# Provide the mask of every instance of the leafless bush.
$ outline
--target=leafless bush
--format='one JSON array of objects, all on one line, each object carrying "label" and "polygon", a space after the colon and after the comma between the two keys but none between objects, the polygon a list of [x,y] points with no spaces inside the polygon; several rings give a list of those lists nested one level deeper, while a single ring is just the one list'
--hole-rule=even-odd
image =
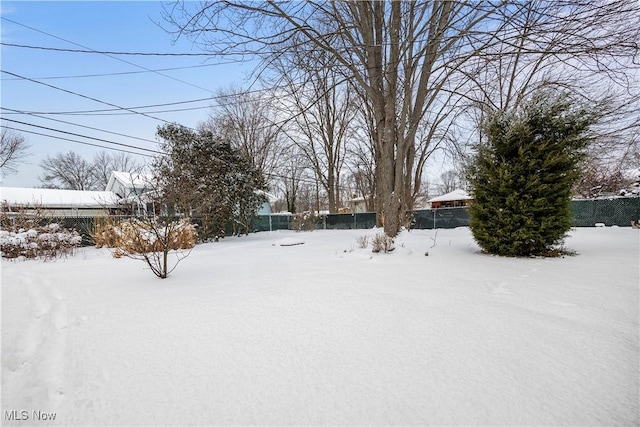
[{"label": "leafless bush", "polygon": [[[197,235],[194,225],[187,219],[176,220],[154,217],[146,217],[122,220],[118,222],[109,219],[97,223],[92,237],[98,247],[108,247],[113,249],[113,256],[119,258],[123,256],[134,259],[144,260],[156,276],[163,279],[167,277],[176,267],[178,263],[189,255],[191,249],[195,246]],[[169,266],[169,255],[172,250],[176,259],[173,265]]]},{"label": "leafless bush", "polygon": [[356,238],[356,242],[358,246],[358,247],[364,249],[368,247],[369,243],[369,236],[365,235],[361,235],[363,236],[359,236]]},{"label": "leafless bush", "polygon": [[388,253],[394,250],[396,248],[393,246],[394,242],[393,238],[390,237],[384,233],[380,232],[373,237],[372,244],[372,252],[377,253],[383,252],[384,253]]},{"label": "leafless bush", "polygon": [[316,229],[316,225],[319,221],[319,217],[314,213],[308,211],[298,214],[294,214],[292,218],[291,225],[291,229],[298,231],[312,231]]}]

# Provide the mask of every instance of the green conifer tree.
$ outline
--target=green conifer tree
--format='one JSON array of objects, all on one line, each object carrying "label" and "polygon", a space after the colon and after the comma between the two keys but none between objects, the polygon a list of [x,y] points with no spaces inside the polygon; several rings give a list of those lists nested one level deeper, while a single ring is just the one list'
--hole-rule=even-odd
[{"label": "green conifer tree", "polygon": [[580,176],[580,167],[587,147],[592,140],[589,129],[595,122],[595,115],[584,109],[574,107],[566,95],[558,97],[547,93],[539,93],[527,103],[514,111],[497,111],[489,115],[483,124],[482,132],[486,142],[479,145],[469,168],[469,178],[474,200],[470,207],[470,226],[475,240],[488,253],[507,256],[548,255],[564,239],[572,224],[570,205],[572,189]]}]

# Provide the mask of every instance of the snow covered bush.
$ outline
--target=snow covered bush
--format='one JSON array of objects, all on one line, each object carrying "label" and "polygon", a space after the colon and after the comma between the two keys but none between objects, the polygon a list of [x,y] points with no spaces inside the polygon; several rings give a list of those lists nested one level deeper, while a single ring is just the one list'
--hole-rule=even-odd
[{"label": "snow covered bush", "polygon": [[[95,230],[92,236],[98,248],[103,247],[113,248],[113,257],[119,258],[123,256],[130,258],[144,260],[156,276],[164,279],[172,272],[180,261],[188,256],[189,252],[196,245],[197,235],[195,227],[188,219],[173,220],[159,217],[130,218],[119,222],[108,220],[96,224]],[[175,254],[175,262],[169,266],[169,253]]]},{"label": "snow covered bush", "polygon": [[26,230],[22,228],[12,231],[4,229],[0,230],[0,249],[3,257],[8,258],[16,258],[20,257],[31,258],[53,259],[71,254],[82,242],[81,236],[74,230],[63,229],[56,223],[55,223]]},{"label": "snow covered bush", "polygon": [[305,212],[292,215],[291,225],[291,229],[297,231],[312,231],[316,229],[316,224],[318,224],[320,220],[319,216],[312,212],[307,211]]}]

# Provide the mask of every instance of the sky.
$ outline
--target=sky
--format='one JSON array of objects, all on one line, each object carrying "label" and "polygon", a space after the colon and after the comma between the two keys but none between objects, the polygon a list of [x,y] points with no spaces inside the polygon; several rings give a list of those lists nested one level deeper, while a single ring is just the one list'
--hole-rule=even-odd
[{"label": "sky", "polygon": [[[30,145],[29,152],[18,173],[2,178],[2,185],[12,187],[39,187],[40,162],[46,157],[73,151],[90,160],[105,147],[122,149],[138,153],[153,154],[139,149],[157,150],[156,129],[167,121],[193,127],[208,117],[216,92],[229,86],[248,87],[251,62],[242,63],[202,56],[203,52],[186,39],[176,39],[166,31],[171,27],[162,19],[163,3],[154,1],[60,2],[2,1],[0,8],[0,32],[2,41],[0,61],[0,83],[3,126],[19,129]],[[84,50],[108,52],[191,54],[178,56],[116,55],[62,51],[50,49]],[[136,107],[171,103],[179,104],[140,109]],[[11,45],[43,47],[48,50],[20,47]],[[140,162],[149,161],[149,157],[135,156]],[[100,145],[96,147],[59,138]],[[106,141],[129,145],[137,148],[111,144]],[[137,114],[127,109],[148,114]],[[94,112],[107,109],[111,112]]]}]

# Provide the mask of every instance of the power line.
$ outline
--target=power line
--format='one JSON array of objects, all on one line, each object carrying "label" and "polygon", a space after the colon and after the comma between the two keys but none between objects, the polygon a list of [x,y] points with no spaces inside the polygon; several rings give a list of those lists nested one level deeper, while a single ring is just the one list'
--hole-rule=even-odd
[{"label": "power line", "polygon": [[12,109],[4,107],[0,107],[3,110],[9,111],[17,114],[28,115],[52,121],[68,124],[75,126],[89,129],[125,137],[153,143],[157,143],[158,142],[144,138],[137,137],[120,133],[97,128],[80,124],[52,118],[39,115],[35,113],[28,112],[17,110]]},{"label": "power line", "polygon": [[106,143],[149,152],[156,154],[164,154],[161,152],[156,150],[144,148],[122,143],[106,140],[103,139],[70,132],[33,124],[16,120],[6,118],[2,118],[2,120],[23,125],[34,127],[38,128],[70,135],[94,140]]},{"label": "power line", "polygon": [[[18,22],[5,17],[0,17],[1,19],[26,28],[71,44],[89,50],[86,52],[102,54],[116,60],[144,70],[149,71],[170,79],[205,91],[209,93],[213,93],[210,90],[194,84],[150,69],[115,56],[112,53],[96,51],[88,47],[38,29]],[[5,42],[0,44],[5,45]]]},{"label": "power line", "polygon": [[[94,113],[88,112],[61,112],[63,113],[53,112],[48,113],[42,112],[36,112],[36,114],[55,115],[87,116],[107,116],[130,115],[135,113],[133,112],[126,112],[116,109],[108,110],[108,112],[98,112]],[[176,109],[164,110],[149,111],[145,113],[152,114],[159,114],[175,112],[188,111],[201,110],[210,108],[210,106],[203,106],[201,107],[196,107]]]},{"label": "power line", "polygon": [[[165,106],[177,105],[200,102],[212,100],[214,98],[208,97],[199,99],[182,101],[167,103],[139,106],[121,108],[107,109],[85,110],[70,111],[54,112],[26,112],[26,114],[59,114],[63,115],[70,114],[101,113],[106,112],[121,111],[124,109],[129,110],[133,110],[151,108]],[[196,107],[199,108],[209,108],[209,106],[205,107]]]},{"label": "power line", "polygon": [[[86,49],[79,49],[59,48],[40,46],[26,45],[2,42],[0,42],[2,46],[22,48],[39,50],[63,52],[93,54],[100,54],[110,56],[116,55],[129,56],[152,56],[175,57],[189,57],[194,56],[199,57],[206,56],[211,57],[211,53],[172,53],[150,52],[135,52],[113,51],[100,51],[91,49],[61,38],[60,39],[81,47]],[[27,26],[10,20],[3,17],[2,19],[4,19],[16,24],[24,26],[31,29],[34,29]],[[36,30],[45,34],[50,35],[42,31]]]},{"label": "power line", "polygon": [[[127,75],[142,74],[150,72],[155,73],[165,71],[172,71],[189,69],[209,67],[220,65],[235,64],[237,61],[231,61],[229,62],[211,64],[205,64],[188,66],[157,69],[139,71],[117,72],[109,73],[89,74],[79,75],[57,76],[33,77],[38,80],[50,80],[71,79],[84,78],[103,77]],[[1,81],[21,80],[18,78],[2,78]]]},{"label": "power line", "polygon": [[94,98],[52,85],[13,73],[4,70],[0,70],[0,72],[16,77],[54,89],[90,100],[113,107],[120,110],[124,110],[156,120],[166,123],[172,123],[168,121],[157,117],[155,117],[150,115],[146,113],[140,112],[127,108],[123,107]]},{"label": "power line", "polygon": [[[277,86],[272,88],[255,89],[238,93],[220,94],[204,98],[166,103],[108,109],[81,110],[71,111],[41,112],[43,111],[22,111],[23,114],[61,115],[114,115],[112,114],[92,114],[95,113],[104,113],[115,112],[125,110],[134,110],[184,104],[207,101],[214,101],[229,98],[242,98],[235,101],[237,104],[254,102],[254,99],[242,99],[243,96],[258,93],[273,91],[287,86]],[[162,113],[182,111],[188,111],[209,108],[211,106],[205,106],[201,107],[196,107],[181,109],[163,110],[155,112],[146,112],[149,113]],[[8,113],[12,115],[17,113]],[[126,115],[131,113],[122,113]]]},{"label": "power line", "polygon": [[10,126],[3,126],[4,128],[16,131],[47,137],[55,139],[67,141],[84,145],[92,146],[115,151],[131,154],[143,156],[148,157],[155,157],[148,154],[134,152],[127,150],[120,149],[82,141],[75,140],[71,139],[42,133],[28,130],[15,128]]}]

